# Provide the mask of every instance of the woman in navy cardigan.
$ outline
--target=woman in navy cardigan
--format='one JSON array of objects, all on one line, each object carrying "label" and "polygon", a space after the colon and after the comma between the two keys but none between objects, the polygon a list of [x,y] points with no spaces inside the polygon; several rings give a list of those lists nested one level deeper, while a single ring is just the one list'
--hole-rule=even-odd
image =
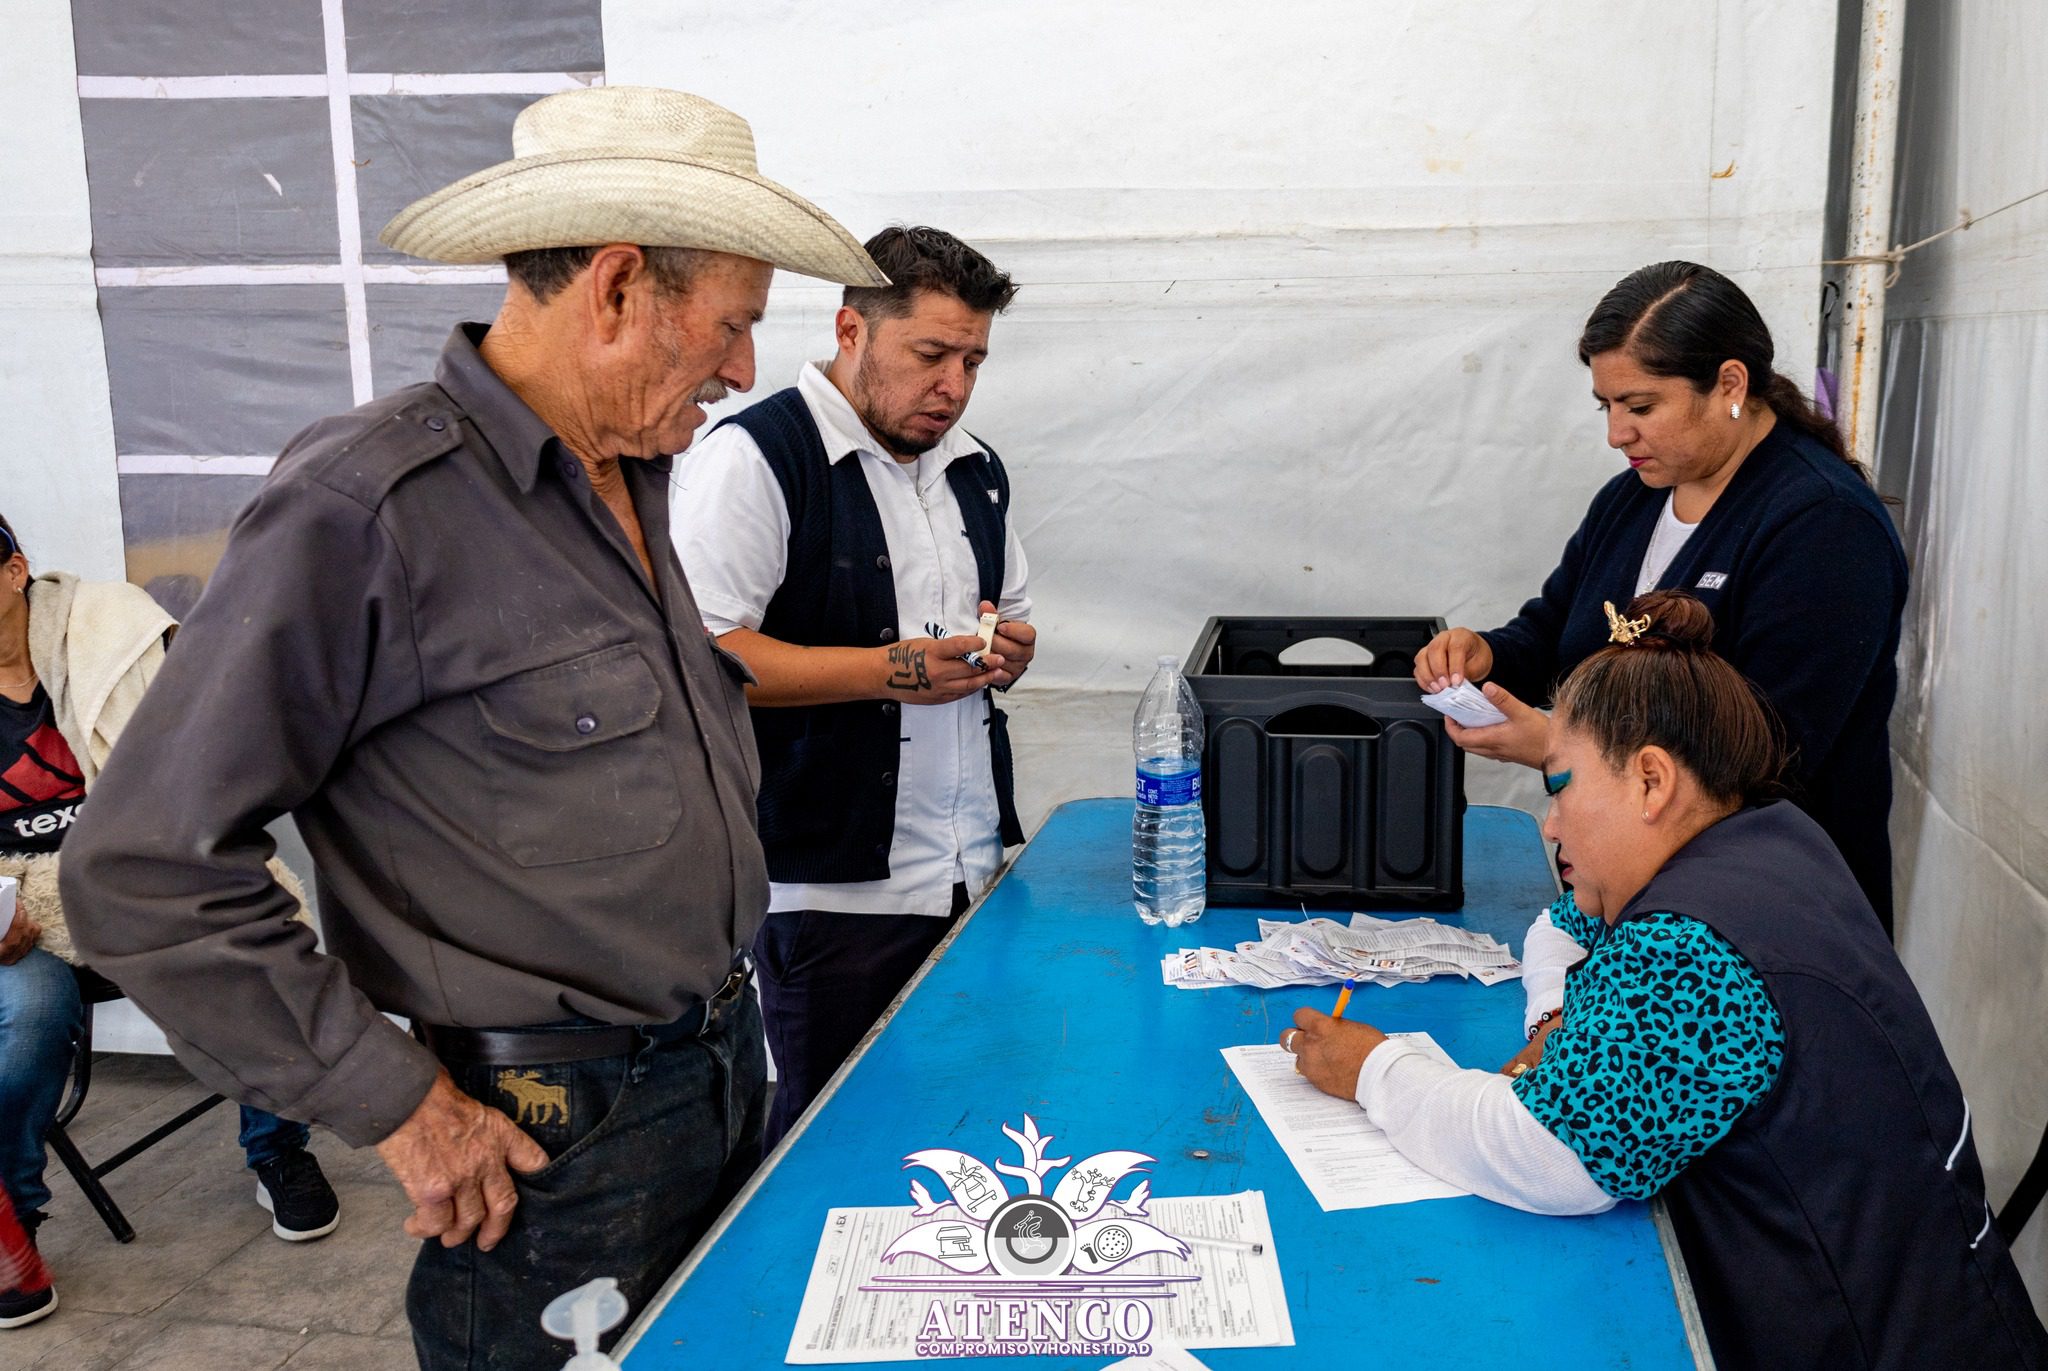
[{"label": "woman in navy cardigan", "polygon": [[1426,691],[1478,680],[1509,722],[1478,730],[1447,723],[1452,738],[1469,753],[1540,766],[1547,722],[1534,704],[1547,706],[1556,683],[1608,640],[1604,602],[1621,605],[1654,588],[1683,589],[1705,601],[1717,626],[1714,648],[1757,686],[1783,723],[1791,753],[1790,793],[1833,840],[1888,931],[1892,922],[1888,720],[1897,687],[1896,656],[1909,573],[1897,532],[1862,468],[1847,456],[1839,433],[1773,365],[1773,340],[1752,301],[1727,277],[1695,263],[1669,262],[1638,269],[1608,292],[1590,317],[1578,345],[1609,433],[1631,468],[1602,487],[1543,588],[1507,625],[1484,633],[1458,627],[1438,636],[1417,659],[1416,678]]}]

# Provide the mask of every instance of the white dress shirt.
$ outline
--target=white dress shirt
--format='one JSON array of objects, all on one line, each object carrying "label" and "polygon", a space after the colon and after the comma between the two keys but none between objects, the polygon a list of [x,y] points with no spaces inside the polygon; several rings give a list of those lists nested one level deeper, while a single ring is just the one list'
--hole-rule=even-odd
[{"label": "white dress shirt", "polygon": [[[771,885],[771,912],[807,909],[940,916],[950,913],[955,883],[978,895],[994,875],[1002,856],[987,726],[989,699],[985,692],[948,704],[904,704],[889,878],[869,882]],[[829,461],[857,460],[872,494],[887,541],[896,594],[898,640],[975,633],[979,618],[979,571],[946,470],[952,462],[983,450],[958,426],[913,464],[884,455],[850,403],[825,374],[825,363],[809,363],[801,371],[796,386],[820,434]],[[707,629],[718,636],[739,628],[757,631],[786,571],[790,520],[781,488],[756,442],[738,425],[726,425],[703,438],[677,462],[672,503],[673,539]],[[1011,621],[1029,619],[1028,566],[1012,520],[1008,522],[1000,614]]]}]

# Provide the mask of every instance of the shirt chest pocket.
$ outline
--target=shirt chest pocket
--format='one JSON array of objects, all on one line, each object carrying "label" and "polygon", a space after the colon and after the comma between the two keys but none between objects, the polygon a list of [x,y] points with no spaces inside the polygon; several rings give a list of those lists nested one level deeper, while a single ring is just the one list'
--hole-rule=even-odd
[{"label": "shirt chest pocket", "polygon": [[661,706],[661,691],[650,667],[631,644],[621,644],[551,666],[514,675],[474,693],[486,755],[491,840],[520,866],[541,866],[614,856],[658,847],[673,834],[681,815],[680,787],[667,740],[655,726]]}]

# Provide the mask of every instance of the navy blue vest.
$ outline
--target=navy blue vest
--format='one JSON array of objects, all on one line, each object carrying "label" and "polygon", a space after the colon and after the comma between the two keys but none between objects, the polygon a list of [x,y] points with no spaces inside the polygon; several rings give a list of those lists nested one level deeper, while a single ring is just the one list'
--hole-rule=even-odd
[{"label": "navy blue vest", "polygon": [[[901,740],[899,702],[870,700],[804,707],[755,708],[751,712],[763,768],[757,810],[770,879],[782,883],[848,883],[888,878]],[[782,491],[790,519],[785,576],[765,611],[760,633],[781,641],[808,646],[876,647],[896,640],[897,608],[889,551],[881,520],[858,459],[830,463],[814,420],[797,389],[789,387],[724,421],[740,425],[760,448]],[[953,461],[946,470],[976,559],[980,599],[999,604],[1004,577],[1009,485],[1000,459],[984,446],[980,456]],[[1005,715],[983,690],[1002,842],[1007,846],[1024,841],[1013,800],[1013,763]]]},{"label": "navy blue vest", "polygon": [[1992,1224],[1964,1098],[1925,1007],[1853,876],[1824,831],[1793,804],[1780,802],[1738,812],[1693,839],[1632,901],[1616,922],[1659,910],[1692,917],[1715,929],[1762,976],[1785,1024],[1783,1068],[1772,1091],[1664,1191],[1720,1371],[1750,1368],[1997,1369],[2048,1367],[2048,1342],[2004,1242]]}]

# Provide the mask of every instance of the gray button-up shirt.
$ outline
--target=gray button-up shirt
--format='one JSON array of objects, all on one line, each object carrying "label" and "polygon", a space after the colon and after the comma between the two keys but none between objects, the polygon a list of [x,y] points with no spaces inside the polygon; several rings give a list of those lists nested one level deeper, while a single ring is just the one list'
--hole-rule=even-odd
[{"label": "gray button-up shirt", "polygon": [[[669,540],[668,459],[621,462],[654,564],[654,584],[574,457],[480,358],[467,325],[449,339],[436,380],[314,425],[292,443],[232,531],[224,557],[66,839],[63,900],[82,953],[166,1029],[181,1060],[214,1089],[290,1117],[324,1123],[356,1146],[381,1139],[406,1118],[432,1081],[436,1062],[378,1010],[444,1025],[515,1027],[581,1015],[612,1023],[669,1022],[714,991],[764,915],[768,884],[753,821],[758,764],[743,691],[746,668],[709,641]],[[292,812],[315,859],[327,957],[265,870],[267,821]]]}]

